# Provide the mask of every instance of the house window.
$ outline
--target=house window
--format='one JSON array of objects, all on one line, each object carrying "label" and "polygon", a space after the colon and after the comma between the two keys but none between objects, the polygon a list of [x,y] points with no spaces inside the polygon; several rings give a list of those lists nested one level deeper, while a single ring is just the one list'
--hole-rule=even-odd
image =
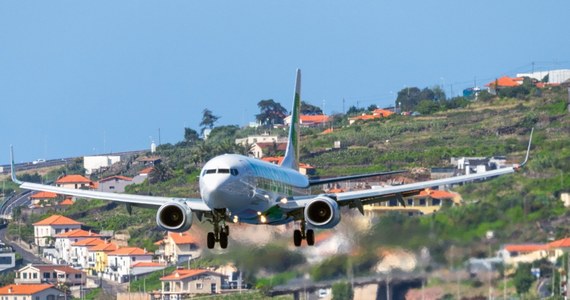
[{"label": "house window", "polygon": [[420,198],[419,201],[419,205],[421,205],[425,206],[426,204],[426,199],[424,198]]},{"label": "house window", "polygon": [[441,200],[439,199],[432,199],[432,205],[435,206],[440,206],[441,204]]},{"label": "house window", "polygon": [[110,190],[114,190],[115,188],[115,186],[109,186],[109,187]]},{"label": "house window", "polygon": [[32,276],[33,279],[37,279],[37,275],[39,275],[37,273],[33,273]]},{"label": "house window", "polygon": [[81,279],[82,275],[80,274],[75,274],[75,279]]},{"label": "house window", "polygon": [[413,199],[408,199],[407,202],[408,207],[409,206],[413,206],[414,202]]},{"label": "house window", "polygon": [[28,274],[26,273],[22,273],[23,278],[22,276],[23,279],[28,279]]},{"label": "house window", "polygon": [[44,280],[45,279],[49,279],[50,277],[50,273],[48,272],[44,272],[43,275]]},{"label": "house window", "polygon": [[196,283],[196,289],[201,289],[199,290],[203,289],[203,284],[201,283]]},{"label": "house window", "polygon": [[393,199],[389,200],[389,205],[390,207],[397,206],[398,206],[398,203],[396,199]]},{"label": "house window", "polygon": [[136,257],[132,257],[132,260],[133,262],[136,261]]}]

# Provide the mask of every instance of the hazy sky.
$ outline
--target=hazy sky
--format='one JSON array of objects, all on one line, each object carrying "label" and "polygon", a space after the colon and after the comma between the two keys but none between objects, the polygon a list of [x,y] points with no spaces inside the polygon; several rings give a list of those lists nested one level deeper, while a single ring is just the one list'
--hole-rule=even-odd
[{"label": "hazy sky", "polygon": [[325,112],[342,112],[344,97],[347,107],[358,104],[386,106],[393,103],[397,92],[406,86],[444,85],[446,93],[460,94],[461,90],[474,84],[482,85],[499,76],[531,71],[533,61],[535,69],[570,68],[570,39],[567,32],[570,1],[460,1],[454,0],[432,1],[190,1],[0,1],[0,91],[1,107],[0,164],[9,163],[9,144],[15,145],[17,162],[148,148],[152,139],[158,142],[158,127],[162,142],[175,143],[183,139],[183,127],[198,129],[203,108],[208,108],[221,117],[219,124],[246,124],[254,119],[258,100],[272,98],[289,108],[292,100],[295,69],[301,67],[303,74],[303,99],[315,105],[325,105]]}]

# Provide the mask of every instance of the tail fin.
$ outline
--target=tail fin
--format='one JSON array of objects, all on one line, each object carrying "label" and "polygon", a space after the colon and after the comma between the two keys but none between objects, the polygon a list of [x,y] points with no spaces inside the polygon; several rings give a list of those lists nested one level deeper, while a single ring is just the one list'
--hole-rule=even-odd
[{"label": "tail fin", "polygon": [[291,114],[291,121],[289,131],[288,142],[284,158],[281,164],[282,167],[298,170],[299,145],[300,125],[300,117],[301,95],[301,70],[297,68],[295,91],[293,106]]},{"label": "tail fin", "polygon": [[14,183],[18,184],[22,184],[23,182],[17,179],[16,174],[15,165],[14,160],[13,147],[14,146],[10,145],[10,156],[11,162],[10,160],[11,168],[11,178]]}]

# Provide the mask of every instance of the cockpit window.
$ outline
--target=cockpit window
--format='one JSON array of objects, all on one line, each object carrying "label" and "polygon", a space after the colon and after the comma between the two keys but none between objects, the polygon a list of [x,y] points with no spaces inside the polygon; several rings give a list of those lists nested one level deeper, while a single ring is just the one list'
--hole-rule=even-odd
[{"label": "cockpit window", "polygon": [[233,168],[231,170],[230,168],[231,175],[236,176],[239,174],[238,170]]},{"label": "cockpit window", "polygon": [[205,171],[205,174],[212,174],[216,173],[216,169],[209,169]]},{"label": "cockpit window", "polygon": [[216,173],[225,174],[229,174],[230,172],[230,170],[228,169],[218,169],[218,172]]}]

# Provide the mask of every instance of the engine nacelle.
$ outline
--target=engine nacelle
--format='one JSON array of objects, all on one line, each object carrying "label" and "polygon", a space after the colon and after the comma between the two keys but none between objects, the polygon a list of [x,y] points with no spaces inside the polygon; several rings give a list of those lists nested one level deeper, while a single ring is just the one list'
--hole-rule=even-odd
[{"label": "engine nacelle", "polygon": [[164,204],[158,209],[156,218],[156,222],[158,226],[165,230],[175,232],[182,232],[186,231],[191,228],[192,222],[192,210],[186,205],[182,203],[174,202],[170,202]]},{"label": "engine nacelle", "polygon": [[331,228],[335,226],[340,222],[341,218],[339,207],[336,201],[328,197],[324,196],[319,196],[310,202],[305,208],[304,213],[305,219],[312,227],[321,228]]}]

